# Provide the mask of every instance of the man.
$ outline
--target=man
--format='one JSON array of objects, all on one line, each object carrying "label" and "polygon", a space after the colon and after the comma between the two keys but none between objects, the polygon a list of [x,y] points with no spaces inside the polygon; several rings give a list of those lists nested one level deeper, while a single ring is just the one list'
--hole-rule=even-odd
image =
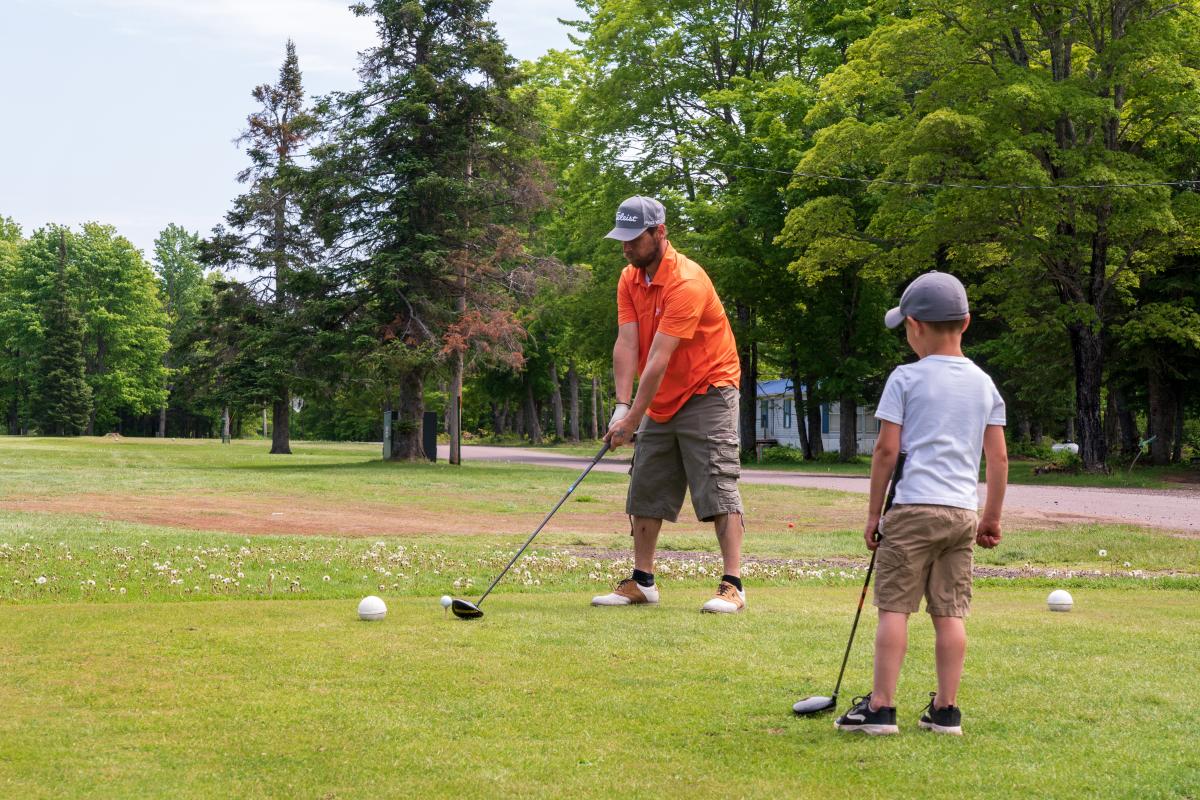
[{"label": "man", "polygon": [[[688,488],[698,520],[714,522],[725,570],[715,596],[703,604],[702,612],[737,613],[745,607],[745,594],[740,577],[740,553],[744,530],[741,502],[737,486],[740,466],[737,428],[740,368],[733,332],[709,277],[700,266],[674,250],[667,238],[664,207],[655,199],[637,196],[622,202],[616,214],[616,225],[606,236],[622,242],[628,264],[618,281],[618,333],[613,355],[617,405],[605,439],[614,450],[637,438],[625,511],[632,517],[635,559],[632,577],[621,581],[613,592],[593,598],[593,606],[656,604],[660,596],[654,577],[654,555],[662,520],[676,521]],[[636,397],[632,394],[635,374],[639,377]]]}]

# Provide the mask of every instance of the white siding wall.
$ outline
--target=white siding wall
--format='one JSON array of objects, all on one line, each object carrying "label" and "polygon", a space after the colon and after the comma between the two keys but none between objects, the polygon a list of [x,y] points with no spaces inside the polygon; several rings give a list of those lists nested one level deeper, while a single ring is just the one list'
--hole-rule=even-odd
[{"label": "white siding wall", "polygon": [[[782,445],[800,448],[799,426],[804,421],[797,418],[792,396],[789,392],[783,395],[760,395],[756,408],[756,438],[761,439],[775,439]],[[873,416],[874,408],[858,407],[858,454],[868,455],[873,451],[879,428],[878,420]],[[829,432],[821,434],[823,448],[828,452],[839,451],[840,412],[838,403],[832,403],[828,409]],[[766,403],[766,424],[764,425],[764,405]]]},{"label": "white siding wall", "polygon": [[[791,395],[778,395],[760,396],[756,412],[756,436],[760,439],[775,439],[781,444],[799,448],[800,442],[798,425],[800,421],[796,419],[795,408]],[[763,405],[767,404],[767,425],[763,426]]]}]

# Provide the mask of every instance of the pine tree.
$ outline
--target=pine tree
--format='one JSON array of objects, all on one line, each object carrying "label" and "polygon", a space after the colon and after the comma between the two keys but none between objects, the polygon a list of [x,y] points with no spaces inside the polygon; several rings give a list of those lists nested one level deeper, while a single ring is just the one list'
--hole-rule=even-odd
[{"label": "pine tree", "polygon": [[88,425],[92,411],[92,393],[85,376],[86,366],[83,350],[84,325],[81,316],[72,303],[67,275],[67,253],[65,232],[59,231],[59,261],[49,296],[42,310],[42,322],[45,335],[34,392],[33,411],[37,426],[44,435],[69,436],[80,435]]},{"label": "pine tree", "polygon": [[293,41],[289,40],[277,83],[257,86],[252,94],[262,107],[248,117],[248,128],[238,141],[247,144],[251,165],[237,176],[240,182],[249,184],[249,190],[235,200],[233,209],[225,216],[230,229],[218,228],[209,244],[207,256],[210,263],[252,270],[260,275],[248,284],[262,309],[263,328],[255,338],[261,371],[253,383],[269,386],[263,399],[273,406],[272,454],[290,454],[290,416],[294,378],[308,342],[301,317],[314,265],[321,257],[316,237],[300,216],[294,181],[297,161],[304,157],[308,140],[319,127],[316,118],[305,109],[302,76]]},{"label": "pine tree", "polygon": [[485,0],[427,0],[405,3],[378,0],[351,6],[357,15],[374,17],[381,44],[362,54],[360,89],[335,95],[325,104],[331,127],[328,141],[314,151],[318,162],[311,176],[309,203],[325,241],[347,256],[339,261],[334,277],[346,306],[355,358],[353,377],[370,385],[383,406],[400,412],[391,458],[420,458],[425,379],[436,370],[449,366],[451,405],[456,421],[464,353],[520,367],[523,328],[513,311],[513,287],[532,286],[535,269],[516,227],[544,202],[541,178],[530,166],[529,109],[514,102],[511,91],[519,77],[492,22],[487,20]]}]

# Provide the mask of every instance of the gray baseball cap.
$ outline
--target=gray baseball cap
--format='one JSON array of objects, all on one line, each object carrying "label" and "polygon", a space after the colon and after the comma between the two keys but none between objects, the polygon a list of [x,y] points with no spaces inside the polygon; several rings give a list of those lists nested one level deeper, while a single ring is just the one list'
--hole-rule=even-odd
[{"label": "gray baseball cap", "polygon": [[652,198],[640,196],[635,196],[622,201],[615,215],[615,227],[604,237],[625,242],[633,240],[647,229],[666,222],[665,208],[660,202]]},{"label": "gray baseball cap", "polygon": [[958,320],[965,319],[969,312],[967,296],[963,284],[953,275],[936,271],[931,271],[916,278],[903,292],[899,306],[888,311],[885,316],[885,323],[888,328],[900,327],[906,317],[929,322]]}]

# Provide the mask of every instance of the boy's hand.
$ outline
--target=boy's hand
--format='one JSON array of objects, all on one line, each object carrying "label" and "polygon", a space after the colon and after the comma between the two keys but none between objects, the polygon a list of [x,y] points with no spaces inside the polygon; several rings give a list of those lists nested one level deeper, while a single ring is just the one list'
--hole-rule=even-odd
[{"label": "boy's hand", "polygon": [[864,538],[868,551],[873,551],[877,549],[879,545],[878,538],[878,531],[880,519],[880,515],[869,515],[864,532]]},{"label": "boy's hand", "polygon": [[979,546],[990,549],[996,547],[1000,542],[1002,537],[1000,520],[997,518],[984,517],[980,519],[977,529],[976,541]]}]

